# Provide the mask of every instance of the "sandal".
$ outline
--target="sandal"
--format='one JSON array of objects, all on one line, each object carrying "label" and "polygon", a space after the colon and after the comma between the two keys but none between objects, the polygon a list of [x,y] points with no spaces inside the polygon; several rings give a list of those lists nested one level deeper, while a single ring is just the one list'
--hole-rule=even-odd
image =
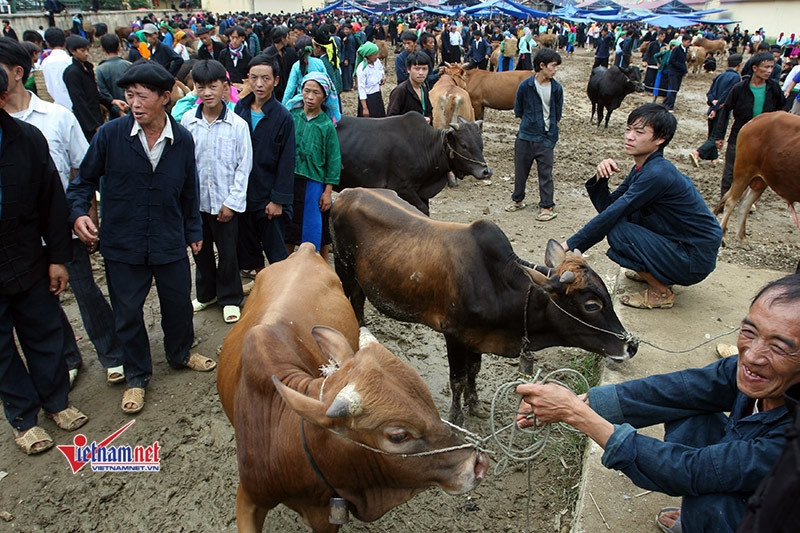
[{"label": "sandal", "polygon": [[186,363],[186,367],[199,372],[207,372],[212,370],[216,367],[216,363],[211,359],[201,355],[197,353],[192,353]]},{"label": "sandal", "polygon": [[247,283],[243,285],[242,290],[243,291],[243,295],[249,295],[252,290],[254,286],[254,280],[253,282],[252,280]]},{"label": "sandal", "polygon": [[125,381],[124,368],[123,364],[118,366],[112,367],[107,369],[107,384],[111,385],[119,383]]},{"label": "sandal", "polygon": [[70,406],[65,409],[56,413],[47,413],[47,416],[51,418],[60,429],[67,431],[73,431],[81,427],[88,422],[88,417],[76,408],[71,406]]},{"label": "sandal", "polygon": [[682,529],[680,516],[677,518],[671,527],[668,527],[660,521],[664,514],[672,512],[676,512],[680,513],[680,508],[672,507],[666,507],[659,512],[656,517],[656,523],[659,527],[664,533],[682,533]]},{"label": "sandal", "polygon": [[693,151],[689,153],[689,156],[694,167],[699,167],[699,158],[697,153]]},{"label": "sandal", "polygon": [[527,204],[523,202],[516,203],[518,202],[514,202],[505,207],[505,211],[508,212],[515,212],[524,209],[528,207],[528,204]]},{"label": "sandal", "polygon": [[218,298],[214,297],[213,299],[207,302],[200,302],[197,298],[192,301],[193,310],[195,313],[199,312],[216,303]]},{"label": "sandal", "polygon": [[551,221],[557,217],[557,213],[553,211],[547,212],[542,211],[544,212],[539,213],[535,218],[535,220],[543,222]]},{"label": "sandal", "polygon": [[624,305],[635,308],[642,309],[666,309],[674,307],[675,294],[673,293],[668,297],[662,293],[662,295],[665,299],[660,302],[652,305],[649,300],[650,289],[645,289],[644,291],[637,293],[623,295],[620,300]]},{"label": "sandal", "polygon": [[33,455],[41,453],[53,447],[54,441],[45,430],[38,426],[35,426],[23,432],[14,430],[15,444],[28,455]]},{"label": "sandal", "polygon": [[735,345],[730,345],[722,343],[718,343],[715,350],[716,354],[719,358],[723,358],[731,356],[738,355],[738,347]]},{"label": "sandal", "polygon": [[625,277],[633,281],[640,282],[645,282],[645,280],[635,271],[630,270],[626,270],[625,273]]},{"label": "sandal", "polygon": [[68,371],[69,382],[69,386],[71,390],[77,377],[79,372],[79,369],[75,368]]},{"label": "sandal", "polygon": [[[134,414],[139,412],[144,408],[145,388],[132,387],[127,389],[123,394],[121,406],[123,413],[128,414]],[[133,404],[133,407],[126,407],[127,404]]]},{"label": "sandal", "polygon": [[240,318],[241,312],[239,306],[231,305],[227,305],[223,307],[223,316],[225,323],[233,323],[237,322]]},{"label": "sandal", "polygon": [[255,279],[256,276],[258,272],[255,268],[250,270],[240,270],[240,275],[242,278]]}]

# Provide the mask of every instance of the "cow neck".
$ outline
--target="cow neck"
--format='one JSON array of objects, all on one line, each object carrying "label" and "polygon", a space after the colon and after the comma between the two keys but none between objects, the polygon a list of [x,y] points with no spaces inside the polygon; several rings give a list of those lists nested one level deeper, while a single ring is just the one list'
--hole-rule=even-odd
[{"label": "cow neck", "polygon": [[[312,455],[308,446],[306,437],[305,426],[305,418],[301,416],[301,436],[303,448],[307,459],[312,469],[317,476],[330,491],[333,492],[333,498],[340,498],[340,497],[337,491],[330,483],[324,475]],[[308,390],[309,386],[307,386],[304,395],[308,396]]]}]

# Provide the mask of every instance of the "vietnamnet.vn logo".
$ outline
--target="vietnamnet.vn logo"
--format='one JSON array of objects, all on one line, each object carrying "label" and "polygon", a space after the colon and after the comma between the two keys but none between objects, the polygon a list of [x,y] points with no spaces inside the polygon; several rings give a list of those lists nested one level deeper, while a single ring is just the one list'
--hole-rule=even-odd
[{"label": "vietnamnet.vn logo", "polygon": [[160,460],[159,456],[160,448],[158,441],[149,446],[134,446],[126,445],[114,446],[110,444],[135,422],[135,418],[100,442],[93,441],[89,443],[87,437],[82,434],[77,434],[73,439],[73,445],[58,445],[57,447],[66,458],[74,474],[81,470],[85,465],[90,464],[93,471],[148,472],[160,471]]}]

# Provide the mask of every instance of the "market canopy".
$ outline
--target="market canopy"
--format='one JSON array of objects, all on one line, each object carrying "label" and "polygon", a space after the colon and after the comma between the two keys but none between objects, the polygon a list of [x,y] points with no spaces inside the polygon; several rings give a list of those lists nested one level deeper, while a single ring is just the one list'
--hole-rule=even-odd
[{"label": "market canopy", "polygon": [[324,14],[333,11],[356,12],[360,12],[372,15],[377,15],[378,13],[357,4],[351,0],[339,0],[313,13],[315,14]]},{"label": "market canopy", "polygon": [[672,27],[675,28],[680,28],[697,25],[697,22],[692,19],[670,15],[656,15],[651,17],[643,19],[643,22],[662,28]]}]

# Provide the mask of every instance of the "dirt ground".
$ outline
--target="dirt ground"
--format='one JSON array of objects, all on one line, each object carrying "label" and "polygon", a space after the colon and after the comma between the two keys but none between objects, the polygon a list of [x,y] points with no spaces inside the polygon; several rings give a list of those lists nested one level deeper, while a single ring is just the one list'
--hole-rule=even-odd
[{"label": "dirt ground", "polygon": [[[154,290],[145,307],[154,365],[154,377],[148,390],[146,408],[115,444],[148,445],[158,440],[162,452],[160,473],[98,473],[86,468],[73,476],[63,455],[55,449],[38,457],[26,457],[15,447],[8,429],[0,445],[0,489],[0,531],[218,531],[235,529],[234,508],[237,472],[233,434],[216,394],[215,375],[171,370],[165,362],[159,322],[159,309]],[[565,88],[565,106],[560,139],[555,151],[556,219],[546,223],[536,222],[538,196],[534,171],[528,187],[528,209],[515,213],[503,212],[513,188],[513,143],[518,124],[511,111],[488,110],[484,127],[485,157],[495,174],[484,183],[467,177],[458,187],[446,189],[431,201],[431,217],[464,223],[483,217],[493,220],[507,233],[520,257],[542,263],[547,239],[565,240],[594,214],[582,185],[603,157],[614,157],[626,171],[633,163],[623,154],[621,138],[627,112],[652,98],[642,93],[630,95],[612,117],[607,131],[589,124],[590,105],[585,90],[592,60],[590,52],[578,50],[573,57],[565,58],[557,76]],[[526,502],[531,501],[529,531],[567,531],[580,475],[582,443],[567,436],[550,445],[544,454],[531,463],[530,479],[523,463],[513,464],[500,474],[492,468],[484,483],[468,495],[453,497],[431,488],[372,524],[350,523],[342,531],[408,531],[413,532],[526,531]],[[791,272],[800,256],[798,234],[781,199],[768,190],[750,219],[750,250],[741,249],[732,239],[720,253],[719,260]],[[85,364],[69,399],[92,419],[80,432],[98,442],[132,419],[119,410],[123,386],[106,387],[104,372],[82,327],[75,300],[69,292],[61,298],[81,343]],[[705,138],[705,94],[713,76],[690,73],[677,98],[678,132],[665,154],[692,179],[711,206],[717,201],[721,166],[705,163],[696,170],[687,157]],[[422,326],[394,322],[373,312],[368,315],[369,327],[383,344],[416,367],[430,386],[440,412],[446,413],[450,402],[443,337]],[[229,328],[223,321],[220,308],[213,307],[194,316],[198,352],[215,357]],[[481,397],[488,402],[499,384],[515,379],[514,361],[486,355],[479,383]],[[536,366],[548,369],[582,364],[587,355],[579,350],[558,348],[539,352]],[[307,531],[295,514],[282,507],[269,513],[267,531]],[[590,263],[612,289],[617,269],[606,257],[603,242],[587,253]],[[41,424],[59,444],[72,444],[72,437],[42,417]],[[487,420],[468,418],[466,427],[484,436],[489,432]],[[384,99],[394,85],[393,60],[390,56]],[[344,94],[345,112],[355,114],[355,93]],[[106,290],[100,258],[96,262],[96,280]],[[625,177],[622,172],[611,184],[618,183]]]}]

